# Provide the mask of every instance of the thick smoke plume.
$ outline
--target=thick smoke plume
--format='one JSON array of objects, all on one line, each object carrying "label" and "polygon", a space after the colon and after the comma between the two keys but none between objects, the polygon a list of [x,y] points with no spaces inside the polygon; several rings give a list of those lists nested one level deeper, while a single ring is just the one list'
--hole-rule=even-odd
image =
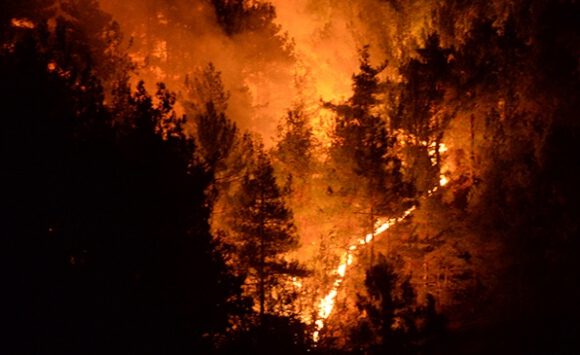
[{"label": "thick smoke plume", "polygon": [[[230,96],[227,114],[243,129],[249,129],[260,133],[268,145],[275,134],[275,128],[279,120],[292,105],[301,102],[312,114],[313,126],[319,138],[324,139],[328,119],[319,109],[320,100],[333,101],[347,98],[351,92],[351,77],[358,67],[358,52],[364,45],[370,45],[371,60],[375,63],[390,61],[392,68],[407,55],[405,49],[414,46],[426,32],[425,27],[430,7],[425,1],[406,6],[373,0],[344,2],[314,0],[259,2],[213,0],[141,1],[125,1],[101,0],[101,6],[120,23],[129,53],[139,65],[137,79],[145,80],[149,88],[153,88],[156,82],[163,81],[174,91],[182,92],[186,76],[197,76],[211,61],[222,75],[224,85]],[[390,69],[384,73],[396,77],[396,70]]]}]

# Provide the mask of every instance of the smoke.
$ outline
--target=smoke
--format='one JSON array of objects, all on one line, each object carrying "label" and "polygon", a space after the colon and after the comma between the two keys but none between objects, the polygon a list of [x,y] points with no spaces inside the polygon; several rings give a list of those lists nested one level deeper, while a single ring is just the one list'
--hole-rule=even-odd
[{"label": "smoke", "polygon": [[347,14],[332,6],[321,6],[309,0],[288,1],[280,0],[274,0],[273,3],[276,7],[278,16],[276,21],[294,38],[298,72],[304,76],[304,89],[308,90],[305,96],[312,97],[312,93],[318,99],[322,99],[328,101],[348,97],[351,92],[351,75],[355,72],[358,65],[357,52],[357,44],[353,35],[351,22],[346,16]]},{"label": "smoke", "polygon": [[186,76],[196,76],[211,62],[221,74],[224,85],[230,96],[227,115],[242,128],[259,132],[267,142],[272,138],[277,121],[296,95],[294,76],[296,60],[293,55],[291,41],[269,19],[269,7],[255,7],[232,18],[237,23],[220,23],[215,4],[220,1],[186,0],[162,1],[127,1],[101,0],[101,6],[120,23],[130,55],[138,65],[137,79],[145,81],[149,90],[155,90],[155,82],[164,81],[172,91],[183,92]]},{"label": "smoke", "polygon": [[196,76],[211,62],[221,74],[224,85],[230,96],[227,114],[242,130],[247,129],[261,134],[267,146],[272,144],[278,122],[288,109],[298,103],[302,103],[310,115],[315,133],[324,144],[330,123],[330,115],[320,109],[320,101],[341,101],[351,95],[351,76],[358,70],[358,49],[370,44],[371,62],[377,65],[385,61],[391,64],[384,74],[397,78],[397,67],[418,43],[429,27],[432,8],[428,1],[392,1],[369,0],[343,1],[315,0],[275,0],[269,2],[234,0],[130,0],[126,1],[100,0],[100,5],[120,23],[130,55],[139,65],[137,79],[145,80],[149,90],[155,90],[155,82],[164,81],[172,91],[183,92],[186,75]]}]

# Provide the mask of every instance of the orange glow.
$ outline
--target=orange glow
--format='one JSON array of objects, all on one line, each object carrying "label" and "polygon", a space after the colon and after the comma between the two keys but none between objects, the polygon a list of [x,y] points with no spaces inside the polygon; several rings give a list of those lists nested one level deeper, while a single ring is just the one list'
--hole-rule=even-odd
[{"label": "orange glow", "polygon": [[35,28],[35,24],[30,20],[25,18],[14,18],[11,20],[11,24],[13,27],[27,29],[33,29]]},{"label": "orange glow", "polygon": [[[362,238],[360,238],[350,245],[345,253],[341,257],[341,261],[335,272],[336,278],[332,288],[318,303],[317,310],[317,318],[314,323],[317,329],[313,332],[313,341],[316,342],[319,340],[320,332],[325,325],[325,321],[330,315],[335,305],[335,301],[338,294],[338,290],[346,275],[347,268],[353,263],[354,257],[353,252],[366,245],[393,226],[404,220],[416,210],[416,206],[412,206],[405,211],[401,216],[384,220],[379,220],[376,224],[374,232],[366,235]],[[429,197],[439,189],[437,185],[427,192],[426,197]],[[448,181],[444,175],[441,175],[440,186],[446,185]]]},{"label": "orange glow", "polygon": [[[182,91],[185,77],[193,78],[210,62],[214,64],[229,95],[226,113],[243,131],[247,129],[261,134],[267,146],[272,144],[276,125],[290,107],[298,103],[303,107],[319,147],[314,156],[322,162],[326,157],[325,149],[330,145],[335,113],[321,108],[321,101],[342,102],[352,95],[352,75],[359,70],[359,48],[370,43],[372,65],[378,65],[388,58],[389,64],[382,76],[399,83],[402,79],[396,68],[402,58],[400,52],[421,42],[425,14],[430,13],[430,7],[426,5],[414,9],[406,37],[399,39],[397,24],[386,20],[398,15],[383,6],[374,5],[369,2],[324,3],[308,0],[271,0],[276,9],[275,25],[281,25],[279,35],[287,34],[292,44],[290,54],[280,50],[275,42],[270,42],[273,32],[241,31],[233,35],[226,34],[217,21],[211,5],[201,0],[195,0],[180,10],[189,25],[185,27],[174,25],[175,21],[183,21],[161,12],[150,14],[146,7],[136,5],[129,1],[100,0],[101,5],[121,23],[122,30],[133,38],[129,55],[140,67],[137,80],[144,79],[151,92],[156,81],[164,81],[172,91]],[[333,273],[334,281],[329,292],[314,304],[315,312],[304,312],[302,318],[309,323],[314,322],[316,330],[312,337],[317,341],[319,333],[333,310],[339,289],[355,257],[355,252],[410,215],[416,208],[411,207],[398,217],[378,221],[373,232],[361,237],[353,238]],[[445,144],[416,137],[404,130],[397,132],[400,146],[419,146],[426,149],[432,166],[443,165],[444,155],[448,149]],[[312,233],[312,219],[303,217],[306,212],[298,206],[295,215],[302,241],[301,258],[305,261],[313,253],[306,249],[316,245],[317,234]],[[371,25],[390,23],[383,37],[375,37]],[[428,196],[450,181],[441,168],[439,182],[429,191]],[[298,290],[305,287],[300,280],[295,278],[288,283]],[[368,20],[359,20],[355,13],[372,13]],[[383,47],[389,47],[389,54],[384,54]],[[58,70],[56,65],[48,70]]]},{"label": "orange glow", "polygon": [[320,330],[324,327],[325,321],[330,315],[334,307],[336,298],[338,294],[338,290],[346,275],[347,268],[353,263],[354,257],[353,252],[370,242],[393,226],[407,218],[417,207],[412,206],[403,213],[400,217],[383,220],[378,221],[373,233],[369,233],[364,237],[357,240],[349,246],[348,250],[341,256],[340,263],[336,270],[336,279],[331,290],[319,302],[317,308],[318,309],[317,316],[315,323],[316,329],[313,334],[313,339],[316,343],[319,339]]}]

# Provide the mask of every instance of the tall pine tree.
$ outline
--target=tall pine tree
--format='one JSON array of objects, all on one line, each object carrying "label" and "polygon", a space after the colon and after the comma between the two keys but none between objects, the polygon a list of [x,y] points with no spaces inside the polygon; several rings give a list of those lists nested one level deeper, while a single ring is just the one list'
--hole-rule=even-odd
[{"label": "tall pine tree", "polygon": [[[368,46],[361,49],[359,72],[353,76],[353,95],[346,103],[335,105],[327,103],[326,107],[336,112],[336,122],[330,156],[335,166],[335,176],[337,177],[340,195],[346,198],[345,205],[350,212],[366,216],[360,219],[362,228],[365,233],[372,232],[379,216],[391,216],[401,207],[400,200],[409,192],[403,180],[400,159],[394,154],[393,147],[395,139],[388,131],[385,118],[382,111],[379,97],[383,90],[378,76],[387,65],[376,67],[371,66]],[[371,263],[373,250],[370,253]]]},{"label": "tall pine tree", "polygon": [[279,282],[282,275],[292,275],[298,271],[295,263],[290,263],[283,258],[285,254],[298,248],[299,242],[293,220],[292,212],[287,208],[282,194],[275,180],[273,167],[267,154],[263,151],[263,147],[258,146],[255,165],[249,168],[243,178],[242,184],[237,196],[238,207],[234,212],[232,224],[238,240],[241,260],[247,270],[250,281],[253,285],[250,292],[258,299],[260,319],[263,323],[264,316],[268,311],[268,302],[272,297],[272,289]]}]

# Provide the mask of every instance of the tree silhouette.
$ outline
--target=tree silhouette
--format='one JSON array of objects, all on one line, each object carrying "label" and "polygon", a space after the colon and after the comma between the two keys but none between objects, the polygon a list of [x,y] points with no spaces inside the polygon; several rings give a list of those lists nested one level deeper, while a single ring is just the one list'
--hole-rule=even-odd
[{"label": "tree silhouette", "polygon": [[285,166],[285,170],[294,172],[294,174],[307,175],[313,167],[314,153],[315,143],[312,129],[309,125],[307,116],[302,105],[297,105],[291,109],[289,109],[282,122],[278,127],[278,142],[274,153],[277,159]]},{"label": "tree silhouette", "polygon": [[[2,188],[3,238],[7,278],[4,305],[11,306],[6,318],[13,330],[7,348],[22,353],[102,353],[109,352],[150,353],[185,353],[210,351],[229,325],[228,318],[237,312],[234,300],[239,293],[241,280],[233,276],[219,252],[221,243],[209,234],[209,212],[204,193],[212,178],[194,160],[195,144],[183,132],[184,119],[173,112],[174,96],[161,84],[154,100],[145,90],[142,83],[133,94],[124,82],[116,84],[117,89],[111,110],[103,104],[103,90],[87,63],[76,69],[74,60],[62,58],[53,66],[53,51],[46,51],[43,28],[25,32],[10,51],[0,53],[0,68],[3,78],[1,103],[4,107],[1,158],[4,165],[1,178],[8,183]],[[62,54],[90,58],[90,52],[75,53],[87,47],[79,46]],[[65,70],[59,63],[69,63]]]},{"label": "tree silhouette", "polygon": [[279,282],[282,275],[291,275],[300,274],[298,267],[295,263],[290,263],[284,259],[284,255],[298,247],[298,238],[292,218],[292,212],[285,206],[284,198],[277,185],[274,175],[274,171],[269,158],[259,145],[254,166],[250,167],[243,178],[240,190],[236,197],[238,206],[233,216],[232,225],[239,241],[240,257],[254,284],[252,294],[258,299],[259,311],[261,322],[268,311],[268,301],[273,297],[272,288]]},{"label": "tree silhouette", "polygon": [[[386,66],[375,67],[371,66],[368,46],[361,49],[359,72],[353,75],[353,95],[346,103],[338,105],[327,103],[326,107],[336,112],[336,121],[330,153],[333,163],[339,192],[346,200],[345,207],[360,216],[359,220],[365,234],[374,232],[376,222],[380,216],[393,216],[405,206],[403,199],[411,196],[412,189],[403,179],[401,161],[394,151],[395,138],[388,131],[385,117],[379,95],[384,92],[378,76]],[[369,258],[372,265],[374,256],[372,243]]]}]

